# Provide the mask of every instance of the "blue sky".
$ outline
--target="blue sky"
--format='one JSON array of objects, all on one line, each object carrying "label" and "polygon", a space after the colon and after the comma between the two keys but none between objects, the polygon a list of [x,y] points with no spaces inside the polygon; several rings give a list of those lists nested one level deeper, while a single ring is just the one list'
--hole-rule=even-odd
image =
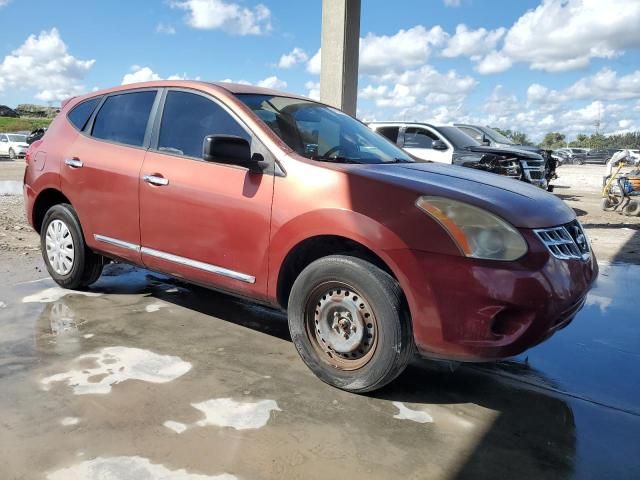
[{"label": "blue sky", "polygon": [[[521,0],[517,1],[463,0],[362,0],[361,45],[358,116],[364,119],[405,119],[445,123],[469,121],[522,130],[537,138],[546,132],[559,130],[571,136],[581,132],[591,133],[598,116],[606,133],[640,129],[640,3],[636,0]],[[27,102],[58,104],[63,97],[131,81],[173,77],[247,81],[315,97],[319,81],[317,55],[320,44],[321,1],[249,0],[192,0],[98,1],[0,0],[0,104],[14,105]]]}]

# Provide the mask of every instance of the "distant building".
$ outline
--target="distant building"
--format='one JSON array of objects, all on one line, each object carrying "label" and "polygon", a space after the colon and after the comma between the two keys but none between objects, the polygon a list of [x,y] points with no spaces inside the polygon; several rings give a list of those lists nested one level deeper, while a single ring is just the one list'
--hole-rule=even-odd
[{"label": "distant building", "polygon": [[12,117],[14,118],[19,117],[19,114],[14,110],[4,105],[0,105],[0,117]]},{"label": "distant building", "polygon": [[19,116],[24,117],[51,118],[55,117],[60,111],[60,107],[54,107],[42,106],[31,104],[19,104],[15,110]]}]

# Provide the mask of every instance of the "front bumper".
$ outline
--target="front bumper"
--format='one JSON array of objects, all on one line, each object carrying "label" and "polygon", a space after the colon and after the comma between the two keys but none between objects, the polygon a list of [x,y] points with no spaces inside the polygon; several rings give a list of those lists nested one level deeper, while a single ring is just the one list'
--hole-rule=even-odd
[{"label": "front bumper", "polygon": [[513,356],[541,342],[571,322],[584,303],[587,293],[598,275],[598,266],[593,254],[586,260],[561,260],[552,256],[531,231],[522,231],[529,245],[529,253],[521,260],[514,262],[481,261],[464,257],[446,256],[407,250],[389,252],[400,271],[399,280],[405,292],[411,313],[414,339],[419,352],[426,356],[465,361],[487,361]]}]

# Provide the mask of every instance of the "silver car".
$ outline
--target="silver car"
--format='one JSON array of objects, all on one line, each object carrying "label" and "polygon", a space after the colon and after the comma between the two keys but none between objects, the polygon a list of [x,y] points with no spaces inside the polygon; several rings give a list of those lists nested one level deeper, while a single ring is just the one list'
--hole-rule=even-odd
[{"label": "silver car", "polygon": [[6,134],[2,133],[0,136],[0,156],[8,156],[11,160],[25,156],[29,146],[26,141],[27,136],[22,134]]}]

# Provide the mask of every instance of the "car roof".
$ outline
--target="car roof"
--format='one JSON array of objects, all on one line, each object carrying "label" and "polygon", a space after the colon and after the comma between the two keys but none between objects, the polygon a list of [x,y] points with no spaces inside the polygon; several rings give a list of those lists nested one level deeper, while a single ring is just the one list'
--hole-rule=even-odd
[{"label": "car roof", "polygon": [[402,121],[372,121],[370,122],[364,122],[368,125],[391,125],[395,126],[395,125],[399,126],[406,125],[416,125],[425,126],[433,128],[440,128],[440,126],[424,122]]},{"label": "car roof", "polygon": [[202,89],[202,87],[211,88],[233,94],[254,94],[263,95],[282,96],[321,103],[303,96],[291,93],[268,88],[240,83],[224,82],[211,82],[196,80],[159,80],[155,81],[143,82],[116,86],[88,93],[84,95],[67,99],[62,104],[62,108],[71,100],[80,98],[85,99],[121,91],[125,91],[144,88],[185,88]]}]

